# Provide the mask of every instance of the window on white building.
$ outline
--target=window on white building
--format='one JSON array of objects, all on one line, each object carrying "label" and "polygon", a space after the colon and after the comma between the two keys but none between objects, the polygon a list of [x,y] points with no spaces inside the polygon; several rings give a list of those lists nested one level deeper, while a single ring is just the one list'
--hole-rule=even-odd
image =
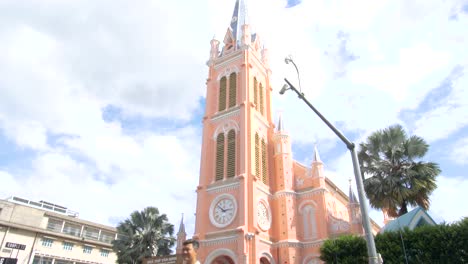
[{"label": "window on white building", "polygon": [[83,237],[88,238],[86,239],[98,240],[99,238],[99,229],[86,226],[85,227],[83,233]]},{"label": "window on white building", "polygon": [[40,256],[35,256],[33,260],[33,264],[52,264],[53,260],[54,259]]},{"label": "window on white building", "polygon": [[105,232],[106,231],[101,231],[100,239],[99,240],[103,242],[108,243],[110,244],[115,238],[115,233]]},{"label": "window on white building", "polygon": [[48,248],[52,247],[53,241],[52,239],[46,238],[42,238],[42,246],[46,247],[50,247]]},{"label": "window on white building", "polygon": [[64,221],[52,218],[51,218],[48,219],[47,229],[53,231],[57,232],[61,232],[62,230],[63,222]]},{"label": "window on white building", "polygon": [[103,249],[102,248],[100,252],[102,257],[108,257],[109,253],[109,250]]},{"label": "window on white building", "polygon": [[55,260],[54,264],[72,264],[75,262],[66,260],[60,259],[55,259]]},{"label": "window on white building", "polygon": [[83,246],[83,253],[87,254],[91,254],[92,250],[92,247],[88,246]]},{"label": "window on white building", "polygon": [[69,242],[63,242],[63,249],[66,250],[71,251],[73,248],[73,244]]},{"label": "window on white building", "polygon": [[81,226],[79,225],[66,222],[63,229],[63,233],[64,233],[75,236],[79,237],[81,232]]}]

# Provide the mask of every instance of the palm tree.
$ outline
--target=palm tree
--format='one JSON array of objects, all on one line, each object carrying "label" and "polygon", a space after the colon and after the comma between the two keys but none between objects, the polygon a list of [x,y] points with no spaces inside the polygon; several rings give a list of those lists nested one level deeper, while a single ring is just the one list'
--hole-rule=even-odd
[{"label": "palm tree", "polygon": [[113,246],[118,258],[117,262],[120,263],[134,264],[141,263],[145,257],[168,255],[172,253],[170,248],[175,244],[175,239],[173,236],[174,230],[174,226],[168,222],[168,217],[164,214],[160,214],[158,209],[154,207],[147,207],[142,212],[134,211],[130,216],[130,218],[122,222],[117,226],[118,236],[117,240],[113,240]]},{"label": "palm tree", "polygon": [[396,217],[407,213],[409,205],[414,206],[418,205],[427,210],[430,204],[429,196],[437,186],[436,181],[436,177],[441,171],[437,163],[420,161],[424,156],[428,150],[429,146],[421,137],[413,136],[408,137],[401,125],[394,125],[382,130],[376,131],[368,137],[366,142],[360,144],[360,149],[358,154],[361,170],[366,179],[364,181],[364,187],[372,207],[380,209],[386,210],[389,216]]}]

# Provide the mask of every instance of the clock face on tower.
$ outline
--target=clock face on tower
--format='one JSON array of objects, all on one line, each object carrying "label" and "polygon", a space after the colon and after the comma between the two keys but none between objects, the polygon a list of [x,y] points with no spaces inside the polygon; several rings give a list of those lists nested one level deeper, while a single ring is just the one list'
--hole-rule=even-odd
[{"label": "clock face on tower", "polygon": [[236,215],[237,211],[237,205],[236,200],[233,195],[227,194],[221,194],[215,198],[212,202],[210,207],[209,214],[210,220],[213,225],[219,228],[225,227],[232,223]]},{"label": "clock face on tower", "polygon": [[262,201],[259,201],[257,205],[257,221],[258,225],[261,229],[265,231],[269,229],[271,225],[271,212],[269,206],[266,202]]}]

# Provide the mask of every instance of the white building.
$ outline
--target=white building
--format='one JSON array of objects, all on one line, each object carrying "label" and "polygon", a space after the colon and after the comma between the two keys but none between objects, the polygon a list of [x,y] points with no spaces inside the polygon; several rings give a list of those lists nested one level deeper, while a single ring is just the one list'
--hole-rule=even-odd
[{"label": "white building", "polygon": [[111,240],[116,239],[116,228],[99,224],[84,220],[78,218],[78,213],[71,211],[64,207],[43,201],[35,202],[17,197],[12,197],[6,200],[0,200],[0,257],[17,258],[17,264],[69,264],[92,263],[116,263],[117,256],[112,250]]}]

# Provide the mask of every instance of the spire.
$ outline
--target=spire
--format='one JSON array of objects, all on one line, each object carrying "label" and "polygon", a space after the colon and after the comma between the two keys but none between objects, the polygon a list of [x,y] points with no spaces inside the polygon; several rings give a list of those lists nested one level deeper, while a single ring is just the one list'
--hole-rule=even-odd
[{"label": "spire", "polygon": [[284,128],[283,122],[282,119],[282,115],[280,112],[278,120],[277,132],[283,132]]},{"label": "spire", "polygon": [[358,202],[358,201],[352,190],[351,181],[351,177],[349,180],[349,203],[352,204],[357,204]]},{"label": "spire", "polygon": [[182,216],[179,228],[178,234],[183,234],[187,233],[185,231],[185,226],[183,220],[183,214],[182,212]]},{"label": "spire", "polygon": [[315,144],[314,147],[314,153],[313,162],[322,162],[319,155],[317,147],[317,144]]},{"label": "spire", "polygon": [[230,25],[230,29],[232,30],[232,34],[234,38],[236,43],[237,43],[241,40],[242,34],[242,26],[246,24],[248,24],[248,18],[247,11],[246,0],[236,0],[235,6]]}]

